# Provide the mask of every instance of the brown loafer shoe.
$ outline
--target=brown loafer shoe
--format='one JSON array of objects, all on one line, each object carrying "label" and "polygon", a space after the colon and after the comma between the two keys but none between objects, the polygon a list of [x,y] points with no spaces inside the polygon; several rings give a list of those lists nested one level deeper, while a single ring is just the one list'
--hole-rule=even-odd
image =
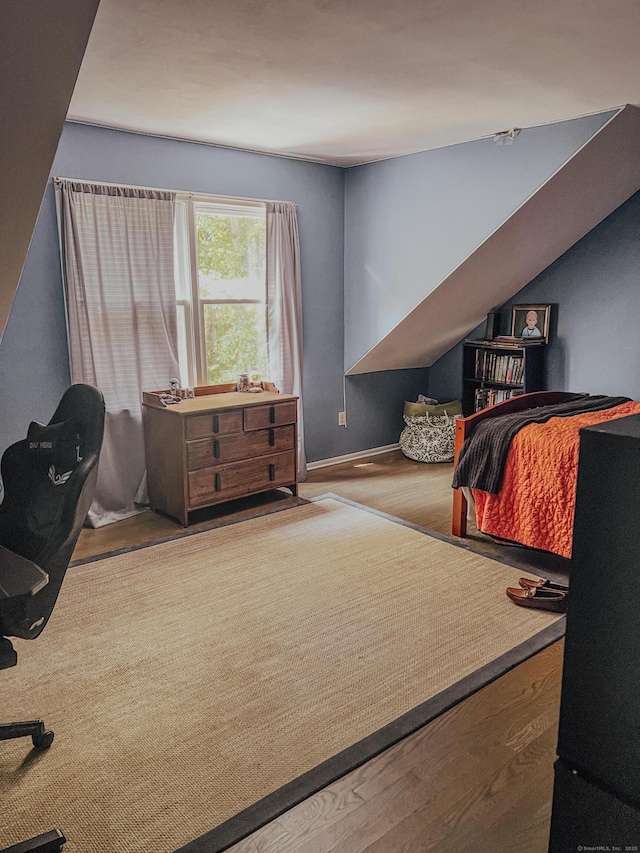
[{"label": "brown loafer shoe", "polygon": [[521,577],[519,581],[520,586],[525,589],[532,588],[541,588],[558,591],[567,592],[568,590],[568,585],[563,583],[554,582],[544,578],[532,579]]},{"label": "brown loafer shoe", "polygon": [[567,605],[568,596],[566,592],[548,590],[541,587],[527,588],[520,588],[508,588],[506,591],[507,596],[516,604],[523,606],[557,612],[565,612]]}]

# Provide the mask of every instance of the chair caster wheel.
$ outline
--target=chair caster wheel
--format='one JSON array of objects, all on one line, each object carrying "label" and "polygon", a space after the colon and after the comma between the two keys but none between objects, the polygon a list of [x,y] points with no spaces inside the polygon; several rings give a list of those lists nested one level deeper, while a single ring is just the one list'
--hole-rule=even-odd
[{"label": "chair caster wheel", "polygon": [[50,730],[45,730],[40,734],[32,736],[32,742],[34,747],[38,749],[46,749],[50,747],[53,741],[54,737],[54,732]]}]

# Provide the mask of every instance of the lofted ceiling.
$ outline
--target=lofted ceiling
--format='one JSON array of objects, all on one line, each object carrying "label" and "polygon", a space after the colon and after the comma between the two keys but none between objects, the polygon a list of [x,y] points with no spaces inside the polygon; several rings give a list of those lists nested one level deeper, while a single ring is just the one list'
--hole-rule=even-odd
[{"label": "lofted ceiling", "polygon": [[493,0],[265,0],[101,0],[68,115],[71,120],[348,166],[485,137],[512,127],[529,127],[640,102],[640,3],[636,0],[543,0],[533,3]]},{"label": "lofted ceiling", "polygon": [[[5,132],[0,135],[0,169],[6,190],[0,210],[3,268],[0,278],[0,339],[4,330],[65,116],[68,120],[327,163],[345,167],[487,137],[508,129],[533,127],[640,102],[640,0],[537,0],[536,4],[494,0],[269,0],[39,0],[37,13],[23,0],[3,0],[0,31],[0,91],[3,101]],[[392,334],[349,371],[364,372],[390,367],[387,349],[398,338]],[[420,305],[421,314],[450,290],[447,282]],[[464,273],[467,263],[450,279],[454,283]],[[424,365],[427,353],[415,356]],[[614,145],[608,161],[617,159]]]}]

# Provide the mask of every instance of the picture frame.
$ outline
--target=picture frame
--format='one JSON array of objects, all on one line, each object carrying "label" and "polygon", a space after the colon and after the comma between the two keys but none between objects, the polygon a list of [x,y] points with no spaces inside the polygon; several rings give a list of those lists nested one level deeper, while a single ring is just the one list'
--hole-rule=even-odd
[{"label": "picture frame", "polygon": [[524,340],[537,338],[541,338],[548,344],[551,304],[542,305],[512,305],[511,335]]}]

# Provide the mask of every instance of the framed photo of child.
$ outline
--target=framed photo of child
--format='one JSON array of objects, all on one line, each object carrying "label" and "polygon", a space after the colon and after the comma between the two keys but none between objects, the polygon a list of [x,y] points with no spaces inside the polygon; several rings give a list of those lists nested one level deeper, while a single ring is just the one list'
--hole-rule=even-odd
[{"label": "framed photo of child", "polygon": [[511,334],[515,337],[522,338],[523,340],[532,339],[541,339],[548,344],[550,312],[551,305],[514,305],[512,308],[512,317]]}]

